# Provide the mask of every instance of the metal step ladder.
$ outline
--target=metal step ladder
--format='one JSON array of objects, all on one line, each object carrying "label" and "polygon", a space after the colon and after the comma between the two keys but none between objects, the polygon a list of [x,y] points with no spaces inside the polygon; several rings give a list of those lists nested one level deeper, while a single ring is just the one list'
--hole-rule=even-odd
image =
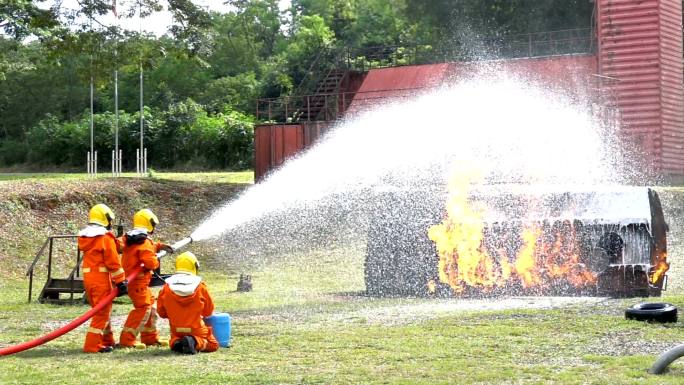
[{"label": "metal step ladder", "polygon": [[69,294],[73,300],[73,294],[78,294],[83,295],[85,291],[82,277],[78,277],[71,279],[67,278],[67,279],[52,278],[48,279],[37,300],[42,303],[54,301],[60,301],[60,294]]},{"label": "metal step ladder", "polygon": [[[53,259],[55,252],[54,244],[56,240],[77,240],[77,235],[57,235],[53,236],[49,236],[37,253],[26,274],[29,279],[28,303],[32,301],[33,280],[37,264],[45,254],[47,249],[47,275],[45,284],[38,297],[39,303],[52,302],[61,302],[67,299],[60,296],[63,294],[68,294],[68,298],[71,302],[85,300],[83,279],[80,273],[81,255],[77,245],[74,241],[76,253],[76,264],[67,278],[57,278],[52,276]],[[75,294],[81,297],[74,297]]]}]

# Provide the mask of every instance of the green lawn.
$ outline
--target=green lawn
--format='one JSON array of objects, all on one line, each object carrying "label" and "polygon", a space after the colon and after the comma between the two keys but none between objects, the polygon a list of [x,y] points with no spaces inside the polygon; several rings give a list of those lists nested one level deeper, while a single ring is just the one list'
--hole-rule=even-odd
[{"label": "green lawn", "polygon": [[[167,172],[151,172],[152,178],[175,180],[192,181],[210,183],[253,183],[253,171],[241,171],[237,172],[205,172],[189,173]],[[64,180],[83,180],[91,177],[84,173],[0,173],[0,181],[13,180],[45,180],[49,179]],[[110,178],[112,173],[100,173],[97,178]],[[121,177],[137,177],[136,173],[123,173]]]},{"label": "green lawn", "polygon": [[[660,377],[646,374],[660,352],[684,341],[684,328],[679,324],[661,325],[624,320],[624,308],[643,299],[558,299],[520,298],[491,300],[418,298],[371,298],[364,296],[363,267],[365,244],[350,244],[343,247],[274,255],[252,255],[234,260],[218,260],[224,251],[219,244],[199,242],[189,246],[202,260],[202,273],[214,296],[218,311],[229,312],[233,318],[233,347],[210,354],[179,356],[159,347],[140,351],[118,350],[110,354],[87,355],[81,352],[86,325],[38,348],[0,359],[0,384],[263,384],[625,384],[684,384],[684,362],[674,364],[670,372]],[[5,183],[6,189],[26,188],[26,203],[38,198],[50,203],[52,189],[62,188],[58,204],[52,211],[31,208],[30,204],[6,202],[0,235],[0,259],[6,263],[0,286],[0,347],[26,341],[55,329],[89,309],[83,305],[26,304],[28,282],[20,277],[38,246],[25,240],[38,239],[43,227],[65,232],[65,218],[72,218],[74,230],[88,206],[73,208],[72,192],[93,184],[78,182],[31,183]],[[140,200],[162,210],[169,200],[177,205],[166,214],[184,213],[167,222],[175,231],[158,234],[162,240],[188,233],[214,203],[223,201],[244,186],[210,185],[219,182],[250,183],[251,173],[154,174],[155,178],[193,181],[186,186],[179,182],[101,183],[112,190],[112,201],[121,206],[120,213]],[[684,309],[684,292],[675,271],[679,264],[673,259],[671,291],[663,299]],[[113,312],[113,327],[118,333],[131,306],[127,299],[116,299]],[[248,294],[235,292],[239,272],[252,273],[254,290]],[[174,195],[169,186],[196,189],[194,205],[181,208],[183,194]],[[123,187],[138,189],[147,195],[129,197]],[[671,256],[681,255],[678,242],[672,242]],[[158,324],[164,335],[168,335],[168,323],[163,319]],[[36,296],[45,277],[40,276],[33,289]],[[163,270],[168,273],[172,259],[163,260]],[[60,272],[69,271],[62,263]],[[681,233],[672,221],[671,227]]]},{"label": "green lawn", "polygon": [[[684,366],[678,362],[664,377],[646,374],[657,353],[684,340],[684,329],[678,325],[650,324],[624,320],[623,308],[639,300],[591,300],[591,304],[574,304],[550,310],[511,308],[499,310],[461,310],[461,305],[507,303],[451,299],[377,299],[363,296],[363,263],[359,247],[346,250],[316,251],[306,255],[289,255],[274,263],[252,267],[254,292],[236,293],[237,271],[247,269],[246,265],[230,273],[215,271],[204,274],[219,310],[231,313],[233,320],[233,347],[210,354],[180,357],[163,348],[119,351],[109,354],[87,355],[79,352],[85,332],[82,327],[65,336],[33,350],[0,359],[0,383],[119,384],[334,384],[367,383],[432,384],[439,383],[478,384],[681,384]],[[86,306],[26,304],[26,281],[0,281],[0,341],[2,345],[23,341],[48,331],[87,310]],[[127,300],[118,299],[114,308],[114,327],[118,332],[130,306]],[[684,294],[663,298],[682,307]],[[160,328],[168,334],[168,324],[161,320]]]}]

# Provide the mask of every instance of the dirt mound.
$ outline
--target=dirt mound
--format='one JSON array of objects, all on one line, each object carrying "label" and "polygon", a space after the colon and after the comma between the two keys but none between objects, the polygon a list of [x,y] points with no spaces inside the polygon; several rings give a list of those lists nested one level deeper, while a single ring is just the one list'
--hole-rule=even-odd
[{"label": "dirt mound", "polygon": [[[0,274],[12,276],[22,275],[48,235],[74,234],[86,224],[89,207],[97,203],[105,203],[115,212],[117,219],[127,229],[131,229],[133,212],[143,208],[151,208],[162,222],[157,230],[156,239],[174,241],[186,236],[217,206],[230,199],[247,185],[177,181],[153,179],[109,178],[93,180],[71,180],[17,181],[0,182]],[[59,242],[58,252],[68,253],[75,260],[75,247],[67,242]]]}]

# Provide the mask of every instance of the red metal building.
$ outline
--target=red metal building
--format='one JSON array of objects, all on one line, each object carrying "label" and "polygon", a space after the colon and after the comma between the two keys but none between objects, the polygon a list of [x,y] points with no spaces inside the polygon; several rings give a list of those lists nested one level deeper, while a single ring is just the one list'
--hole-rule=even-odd
[{"label": "red metal building", "polygon": [[[521,75],[533,82],[573,95],[590,98],[617,113],[625,138],[641,149],[647,162],[655,173],[671,181],[684,181],[684,96],[682,68],[682,5],[680,0],[596,0],[597,21],[594,35],[596,52],[570,55],[531,57],[487,62],[487,68]],[[361,72],[335,73],[336,88],[312,95],[267,102],[260,112],[268,111],[268,120],[292,121],[297,123],[258,125],[255,130],[255,179],[260,180],[266,173],[311,144],[323,133],[330,122],[352,113],[372,106],[380,100],[407,97],[419,90],[433,88],[466,76],[472,76],[482,68],[482,63],[466,62],[443,63],[372,69]]]},{"label": "red metal building", "polygon": [[603,81],[601,87],[612,95],[612,101],[620,112],[622,127],[629,138],[642,148],[647,159],[656,172],[666,177],[681,181],[684,177],[684,114],[682,60],[682,3],[678,0],[599,0],[597,4],[598,73]]}]

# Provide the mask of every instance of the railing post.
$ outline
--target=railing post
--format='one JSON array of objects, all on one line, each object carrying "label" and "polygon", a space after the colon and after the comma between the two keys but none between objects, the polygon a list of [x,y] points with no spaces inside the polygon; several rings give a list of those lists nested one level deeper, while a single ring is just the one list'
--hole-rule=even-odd
[{"label": "railing post", "polygon": [[74,282],[75,278],[79,275],[80,265],[80,251],[77,243],[76,252],[76,265],[75,269],[72,273],[70,279],[70,300],[73,304],[74,297],[73,295],[74,293]]},{"label": "railing post", "polygon": [[48,280],[51,279],[51,265],[52,261],[53,245],[53,239],[55,238],[50,237],[48,253],[48,257],[47,276]]},{"label": "railing post", "polygon": [[28,301],[29,305],[31,303],[32,297],[33,276],[33,269],[30,270],[29,282]]},{"label": "railing post", "polygon": [[528,57],[532,57],[532,34],[530,33],[528,33]]},{"label": "railing post", "polygon": [[284,123],[288,123],[288,106],[289,102],[290,102],[288,97],[286,97],[285,100],[284,117]]},{"label": "railing post", "polygon": [[340,110],[341,112],[342,113],[338,114],[338,118],[342,116],[346,110],[346,93],[344,92],[342,92],[342,105]]}]

